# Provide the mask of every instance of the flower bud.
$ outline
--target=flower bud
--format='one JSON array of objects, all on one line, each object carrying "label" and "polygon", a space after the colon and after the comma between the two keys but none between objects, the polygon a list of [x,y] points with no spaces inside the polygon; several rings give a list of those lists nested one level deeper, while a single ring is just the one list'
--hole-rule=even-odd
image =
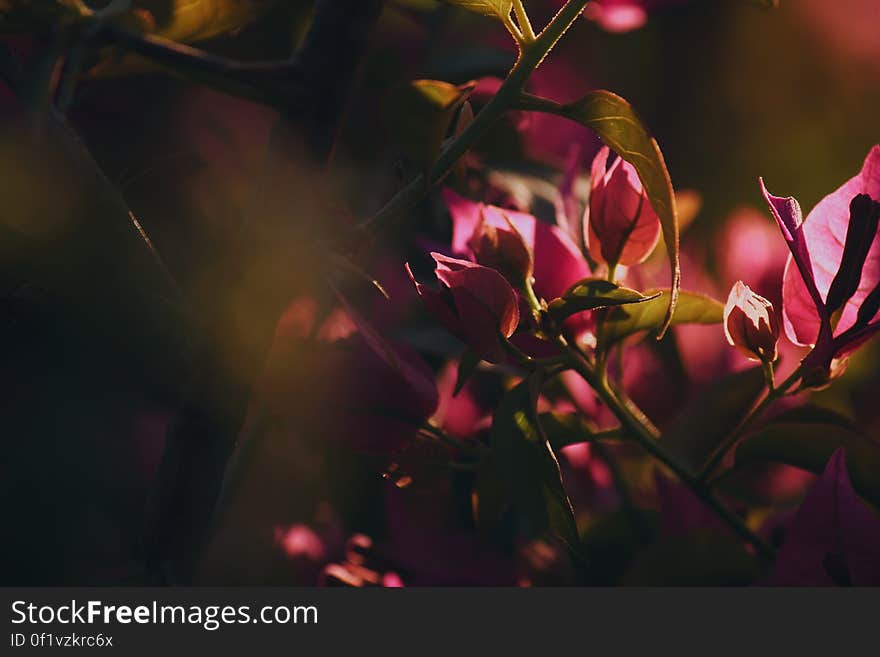
[{"label": "flower bud", "polygon": [[439,290],[432,289],[416,281],[408,265],[407,271],[427,309],[454,334],[474,349],[481,358],[491,362],[500,362],[506,357],[502,339],[510,337],[516,329],[519,322],[519,309],[517,295],[505,278],[497,271],[473,262],[452,258],[436,253],[431,253],[436,265],[435,274],[441,285]]},{"label": "flower bud", "polygon": [[531,251],[519,231],[502,210],[501,214],[509,225],[506,229],[489,223],[486,219],[485,212],[481,211],[480,218],[468,243],[477,263],[496,270],[502,274],[515,289],[522,289],[531,278],[533,273],[533,259]]},{"label": "flower bud", "polygon": [[584,239],[593,258],[597,261],[617,265],[633,265],[644,261],[655,248],[661,233],[660,221],[650,202],[634,167],[629,163],[618,157],[609,168],[607,164],[610,153],[608,147],[603,147],[593,160],[591,171],[591,192],[584,224]]},{"label": "flower bud", "polygon": [[738,348],[748,359],[769,362],[775,361],[777,355],[776,347],[779,335],[779,323],[771,302],[754,292],[740,280],[731,289],[724,311],[724,328],[728,343]]}]

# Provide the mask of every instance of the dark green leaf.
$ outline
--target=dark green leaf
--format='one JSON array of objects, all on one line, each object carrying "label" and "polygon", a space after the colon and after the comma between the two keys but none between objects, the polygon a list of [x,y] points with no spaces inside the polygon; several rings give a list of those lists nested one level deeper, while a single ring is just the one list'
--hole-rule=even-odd
[{"label": "dark green leaf", "polygon": [[743,547],[731,538],[716,533],[706,532],[697,534],[662,538],[640,553],[620,583],[627,586],[708,586],[749,585],[760,574],[755,558],[747,553]]},{"label": "dark green leaf", "polygon": [[539,422],[552,447],[556,451],[570,445],[599,440],[608,440],[621,439],[621,435],[616,430],[599,432],[578,414],[568,414],[548,412],[539,415]]},{"label": "dark green leaf", "polygon": [[476,524],[480,531],[487,535],[493,535],[499,531],[502,519],[510,506],[510,499],[507,488],[507,482],[500,471],[496,459],[489,457],[481,466],[477,472],[475,482],[475,498],[473,504],[474,515]]},{"label": "dark green leaf", "polygon": [[89,334],[106,340],[105,344],[125,354],[132,372],[141,371],[149,380],[176,388],[189,365],[192,334],[188,309],[176,284],[141,226],[116,188],[108,180],[69,124],[49,108],[39,113],[13,112],[0,127],[0,179],[4,183],[3,211],[0,215],[0,271],[22,277],[29,285],[51,294],[58,307],[67,308],[67,317]]},{"label": "dark green leaf", "polygon": [[734,373],[704,388],[690,401],[675,422],[663,435],[663,441],[669,450],[675,452],[692,467],[697,468],[702,465],[722,440],[737,426],[757,400],[765,386],[765,381],[762,368],[758,367]]},{"label": "dark green leaf", "polygon": [[649,199],[660,220],[671,268],[672,292],[666,299],[667,309],[657,335],[661,337],[672,321],[680,284],[679,247],[679,230],[675,198],[671,181],[661,150],[629,103],[623,98],[605,90],[599,90],[590,93],[576,101],[563,107],[562,113],[596,131],[604,142],[622,158],[635,167]]},{"label": "dark green leaf", "polygon": [[[643,303],[614,308],[610,310],[602,326],[599,337],[599,344],[606,349],[618,341],[630,335],[643,331],[661,331],[669,301],[669,290],[663,289],[659,295]],[[723,319],[723,304],[705,295],[691,292],[681,292],[671,321],[671,325],[686,324],[710,324],[721,323]]]},{"label": "dark green leaf", "polygon": [[858,432],[857,425],[849,418],[831,409],[812,404],[806,404],[785,411],[774,417],[774,423],[817,423],[830,424],[849,429]]},{"label": "dark green leaf", "polygon": [[638,509],[633,512],[622,509],[600,517],[584,531],[584,539],[587,564],[585,575],[585,584],[589,586],[611,586],[617,584],[641,550],[647,546],[656,534],[659,524],[658,515],[653,511]]},{"label": "dark green leaf", "polygon": [[623,287],[604,279],[591,278],[580,281],[574,285],[559,298],[552,301],[549,306],[549,311],[557,321],[561,321],[573,314],[583,311],[622,305],[640,303],[659,296],[659,292],[651,296],[646,296],[635,290]]},{"label": "dark green leaf", "polygon": [[380,281],[360,267],[347,256],[337,253],[329,253],[328,260],[330,265],[343,273],[365,282],[369,284],[377,290],[386,299],[390,298],[388,293],[382,285]]},{"label": "dark green leaf", "polygon": [[817,474],[821,474],[833,452],[840,447],[846,448],[848,469],[855,489],[864,497],[875,505],[880,505],[880,445],[861,433],[844,424],[816,422],[783,422],[771,423],[742,440],[736,451],[736,465],[752,462],[783,463],[804,469]]},{"label": "dark green leaf", "polygon": [[462,355],[459,362],[456,382],[452,396],[456,396],[467,382],[478,366],[481,361],[480,357],[476,352],[469,348],[467,348]]},{"label": "dark green leaf", "polygon": [[537,422],[534,410],[539,380],[535,375],[517,385],[504,396],[494,415],[490,438],[493,455],[516,515],[518,530],[529,537],[535,537],[549,531],[565,542],[574,553],[579,553],[580,541],[572,507],[564,488],[555,454]]},{"label": "dark green leaf", "polygon": [[474,83],[458,86],[435,80],[415,80],[395,99],[391,111],[395,125],[395,133],[400,145],[419,166],[426,168],[432,165],[440,151],[443,141],[447,134],[455,114],[473,90]]}]

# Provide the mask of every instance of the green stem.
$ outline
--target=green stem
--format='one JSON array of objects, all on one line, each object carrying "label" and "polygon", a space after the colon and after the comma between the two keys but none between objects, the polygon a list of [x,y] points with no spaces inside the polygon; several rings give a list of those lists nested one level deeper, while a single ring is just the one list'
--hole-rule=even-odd
[{"label": "green stem", "polygon": [[515,15],[525,43],[529,43],[534,41],[536,37],[529,19],[522,2],[522,0],[514,0],[513,6]]},{"label": "green stem", "polygon": [[782,383],[775,387],[770,387],[766,395],[752,411],[715,449],[701,470],[698,477],[701,482],[706,482],[740,438],[766,412],[773,403],[787,394],[789,390],[803,375],[800,366]]},{"label": "green stem", "polygon": [[593,388],[602,400],[616,416],[624,429],[643,449],[673,472],[682,482],[740,538],[754,547],[758,554],[771,561],[774,557],[773,549],[747,527],[742,519],[728,508],[717,498],[703,481],[696,477],[677,459],[665,450],[658,441],[658,433],[641,411],[620,392],[615,390],[605,377],[596,372],[580,352],[570,346],[563,336],[559,336],[556,341],[570,359],[570,364]]},{"label": "green stem", "polygon": [[382,208],[374,215],[359,225],[361,232],[368,235],[373,234],[415,206],[424,196],[431,187],[445,177],[459,158],[477,141],[502,114],[516,105],[519,101],[525,84],[533,71],[537,68],[559,39],[577,18],[587,4],[587,0],[569,0],[534,41],[522,45],[520,56],[498,91],[476,116],[473,121],[440,155],[427,174],[419,174],[402,189]]}]

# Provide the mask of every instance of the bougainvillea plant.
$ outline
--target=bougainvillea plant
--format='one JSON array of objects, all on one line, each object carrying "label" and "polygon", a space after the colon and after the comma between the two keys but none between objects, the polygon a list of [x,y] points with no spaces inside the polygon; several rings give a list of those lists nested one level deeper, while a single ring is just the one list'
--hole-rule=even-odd
[{"label": "bougainvillea plant", "polygon": [[[494,38],[512,37],[512,65],[504,76],[395,79],[372,106],[360,64],[383,2],[316,2],[293,57],[247,62],[183,44],[237,31],[273,11],[276,3],[220,1],[158,3],[0,0],[4,44],[0,173],[12,186],[2,227],[12,287],[42,289],[94,343],[122,344],[119,367],[139,380],[166,413],[143,440],[161,450],[146,474],[146,538],[124,571],[145,581],[409,586],[427,584],[693,584],[880,585],[880,443],[851,420],[810,400],[815,392],[837,384],[880,327],[880,145],[870,147],[860,171],[803,215],[797,199],[770,194],[776,181],[754,181],[768,205],[752,249],[767,241],[767,262],[738,272],[723,290],[709,281],[736,245],[722,244],[715,262],[701,270],[696,251],[679,243],[682,226],[693,218],[693,198],[675,188],[660,147],[632,105],[612,91],[594,90],[571,101],[538,95],[542,72],[552,70],[555,47],[582,17],[613,33],[638,29],[672,2],[448,0],[443,15],[467,15]],[[193,145],[209,164],[200,207],[245,207],[224,246],[200,263],[187,259],[189,244],[152,239],[71,128],[82,90],[138,71],[159,69],[215,94],[196,108]],[[550,115],[571,149],[562,161],[548,153],[539,176],[494,167],[485,144],[500,132],[528,135],[527,152],[541,153],[538,117]],[[391,125],[395,167],[349,145],[345,118],[355,109]],[[246,173],[246,147],[231,153],[202,123],[212,110],[249,144],[263,140],[263,167]],[[29,168],[43,170],[54,196],[18,173]],[[564,131],[591,130],[592,150]],[[779,235],[766,234],[772,216]]]}]

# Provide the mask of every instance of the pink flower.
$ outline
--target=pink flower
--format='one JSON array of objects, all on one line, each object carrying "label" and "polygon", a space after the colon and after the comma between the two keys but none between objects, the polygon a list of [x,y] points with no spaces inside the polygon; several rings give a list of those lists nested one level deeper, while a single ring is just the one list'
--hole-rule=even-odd
[{"label": "pink flower", "polygon": [[779,323],[772,305],[767,299],[755,293],[741,281],[737,281],[731,289],[724,311],[724,329],[726,337],[731,346],[736,346],[748,359],[769,362],[775,361],[777,356],[776,347],[779,335]]},{"label": "pink flower", "polygon": [[875,240],[880,215],[880,146],[875,146],[869,153],[860,172],[822,200],[803,221],[799,203],[793,197],[782,198],[771,195],[761,181],[763,191],[791,252],[786,266],[783,283],[783,318],[786,335],[796,344],[816,347],[804,363],[826,370],[832,359],[847,355],[879,329],[880,291],[880,240]]},{"label": "pink flower", "polygon": [[584,239],[593,258],[597,261],[612,264],[633,265],[644,261],[655,248],[661,233],[660,222],[644,190],[635,168],[619,157],[608,167],[609,147],[603,147],[593,160],[591,171],[591,190],[589,206],[584,222]]},{"label": "pink flower", "polygon": [[435,274],[441,285],[441,290],[434,290],[416,281],[407,263],[406,268],[418,292],[429,311],[454,334],[468,344],[483,358],[491,362],[504,360],[505,351],[501,339],[511,337],[519,322],[519,308],[516,293],[504,277],[493,269],[465,260],[448,257],[438,253],[430,253],[436,264]]},{"label": "pink flower", "polygon": [[503,211],[501,213],[504,220],[508,222],[508,227],[499,227],[486,220],[486,213],[484,209],[468,243],[477,263],[496,270],[503,275],[515,289],[523,290],[533,276],[533,263],[531,251],[516,227]]},{"label": "pink flower", "polygon": [[520,234],[533,256],[534,289],[537,295],[549,300],[559,297],[573,284],[589,276],[590,269],[577,248],[565,232],[559,228],[538,220],[530,214],[505,209],[472,201],[461,196],[449,189],[444,189],[443,194],[453,220],[452,251],[458,255],[474,257],[470,243],[475,230],[482,220],[487,225],[509,230],[509,220]]}]

